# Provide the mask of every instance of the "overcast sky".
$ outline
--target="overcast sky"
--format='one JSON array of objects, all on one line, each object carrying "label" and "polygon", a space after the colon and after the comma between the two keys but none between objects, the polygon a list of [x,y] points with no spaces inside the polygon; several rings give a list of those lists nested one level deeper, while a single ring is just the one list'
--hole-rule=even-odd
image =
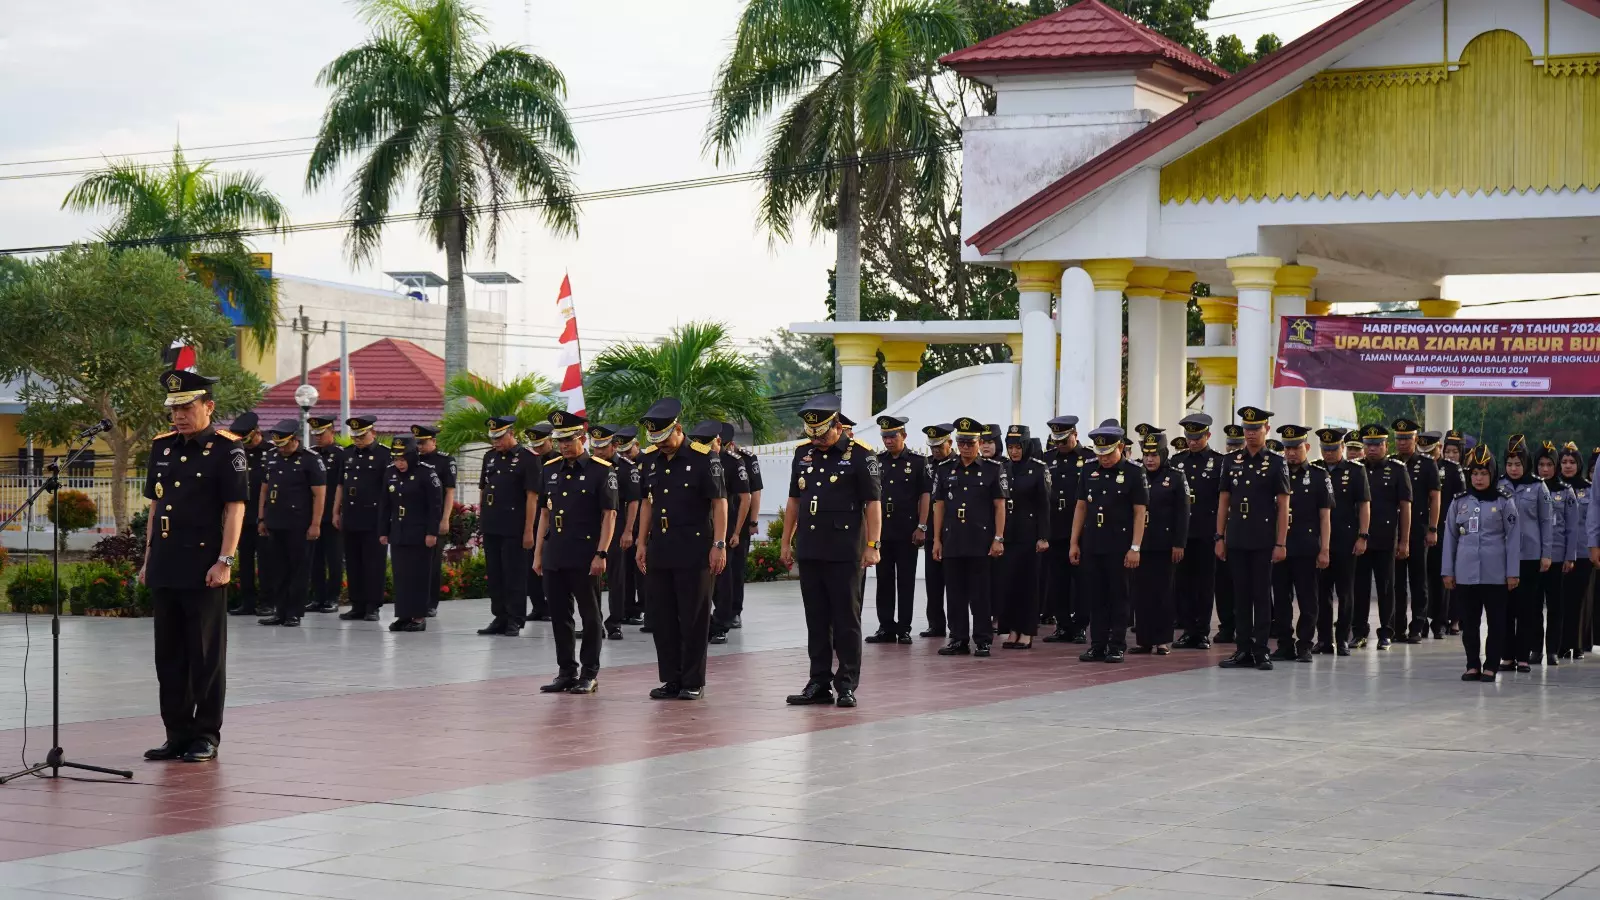
[{"label": "overcast sky", "polygon": [[[63,243],[85,237],[104,221],[59,210],[73,177],[14,178],[23,174],[91,168],[98,160],[10,166],[19,161],[163,151],[180,137],[185,147],[306,137],[315,133],[327,94],[313,83],[318,69],[367,34],[350,4],[333,0],[278,0],[266,5],[208,0],[52,0],[8,3],[0,27],[0,101],[9,126],[0,131],[0,230],[0,247]],[[520,214],[511,221],[497,259],[473,258],[467,268],[509,271],[526,282],[509,338],[511,363],[553,369],[553,354],[517,352],[520,344],[547,344],[557,328],[555,294],[563,273],[571,273],[587,352],[603,338],[651,337],[684,320],[715,317],[748,341],[791,322],[822,317],[833,243],[803,231],[795,242],[774,246],[755,224],[755,188],[739,185],[588,203],[577,239],[554,239]],[[583,156],[575,172],[582,191],[703,177],[719,171],[699,150],[708,111],[703,107],[742,4],[739,0],[566,0],[479,0],[497,43],[526,43],[566,73],[574,117],[616,114],[667,104],[679,110],[578,124]],[[312,232],[260,243],[283,273],[390,288],[384,270],[420,269],[444,272],[444,262],[410,223],[390,226],[377,264],[357,269],[344,256],[339,233]],[[1289,40],[1350,5],[1352,0],[1215,0],[1213,35],[1238,32],[1248,45],[1269,29]],[[293,221],[305,224],[343,217],[343,182],[310,195],[304,189],[305,154],[219,163],[219,168],[257,170],[287,204]],[[191,158],[300,150],[311,145],[302,141],[191,152]],[[742,160],[724,172],[754,168],[756,144]],[[409,195],[396,211],[416,208]]]}]

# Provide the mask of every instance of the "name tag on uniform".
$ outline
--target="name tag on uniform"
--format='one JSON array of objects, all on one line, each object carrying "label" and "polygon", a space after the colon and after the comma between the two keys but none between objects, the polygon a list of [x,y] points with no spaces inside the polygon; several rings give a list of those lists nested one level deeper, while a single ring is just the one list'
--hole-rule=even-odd
[{"label": "name tag on uniform", "polygon": [[1467,525],[1467,534],[1477,534],[1480,530],[1480,517],[1476,513],[1468,518]]}]

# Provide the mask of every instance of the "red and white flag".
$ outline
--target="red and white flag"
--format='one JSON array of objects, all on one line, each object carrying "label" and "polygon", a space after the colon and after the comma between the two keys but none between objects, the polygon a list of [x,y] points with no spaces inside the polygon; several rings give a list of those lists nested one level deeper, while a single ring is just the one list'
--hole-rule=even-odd
[{"label": "red and white flag", "polygon": [[585,412],[585,404],[582,387],[581,358],[577,324],[569,276],[564,276],[557,299],[558,308],[563,320],[562,332],[559,338],[559,363],[562,368],[560,392],[566,401],[568,411],[582,416]]}]

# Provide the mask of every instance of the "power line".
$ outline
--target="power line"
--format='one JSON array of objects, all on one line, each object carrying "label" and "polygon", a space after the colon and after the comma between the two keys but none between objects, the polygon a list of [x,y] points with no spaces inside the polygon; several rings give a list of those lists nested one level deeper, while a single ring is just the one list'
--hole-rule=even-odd
[{"label": "power line", "polygon": [[1197,27],[1204,29],[1233,26],[1245,22],[1257,21],[1302,12],[1312,11],[1341,5],[1348,6],[1353,5],[1356,0],[1300,0],[1294,2],[1219,15],[1197,23]]}]

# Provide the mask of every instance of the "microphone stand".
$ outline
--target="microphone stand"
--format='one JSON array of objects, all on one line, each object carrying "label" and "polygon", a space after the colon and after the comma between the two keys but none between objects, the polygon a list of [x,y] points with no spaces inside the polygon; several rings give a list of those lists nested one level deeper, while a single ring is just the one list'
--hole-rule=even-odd
[{"label": "microphone stand", "polygon": [[[53,605],[51,626],[52,638],[52,745],[44,762],[0,778],[0,786],[31,774],[47,778],[61,778],[61,769],[66,768],[118,776],[129,779],[133,778],[133,772],[67,761],[60,740],[60,623],[62,604],[60,577],[60,555],[62,547],[62,534],[59,523],[55,526],[52,551]],[[0,526],[1,531],[31,506],[42,493],[49,492],[54,503],[59,486],[60,462],[48,465],[49,476]],[[85,442],[67,456],[65,464],[68,470],[91,445],[95,434],[104,429],[99,427],[83,437]],[[113,485],[114,490],[126,489],[124,485]],[[49,775],[37,775],[45,769],[50,769]]]}]

